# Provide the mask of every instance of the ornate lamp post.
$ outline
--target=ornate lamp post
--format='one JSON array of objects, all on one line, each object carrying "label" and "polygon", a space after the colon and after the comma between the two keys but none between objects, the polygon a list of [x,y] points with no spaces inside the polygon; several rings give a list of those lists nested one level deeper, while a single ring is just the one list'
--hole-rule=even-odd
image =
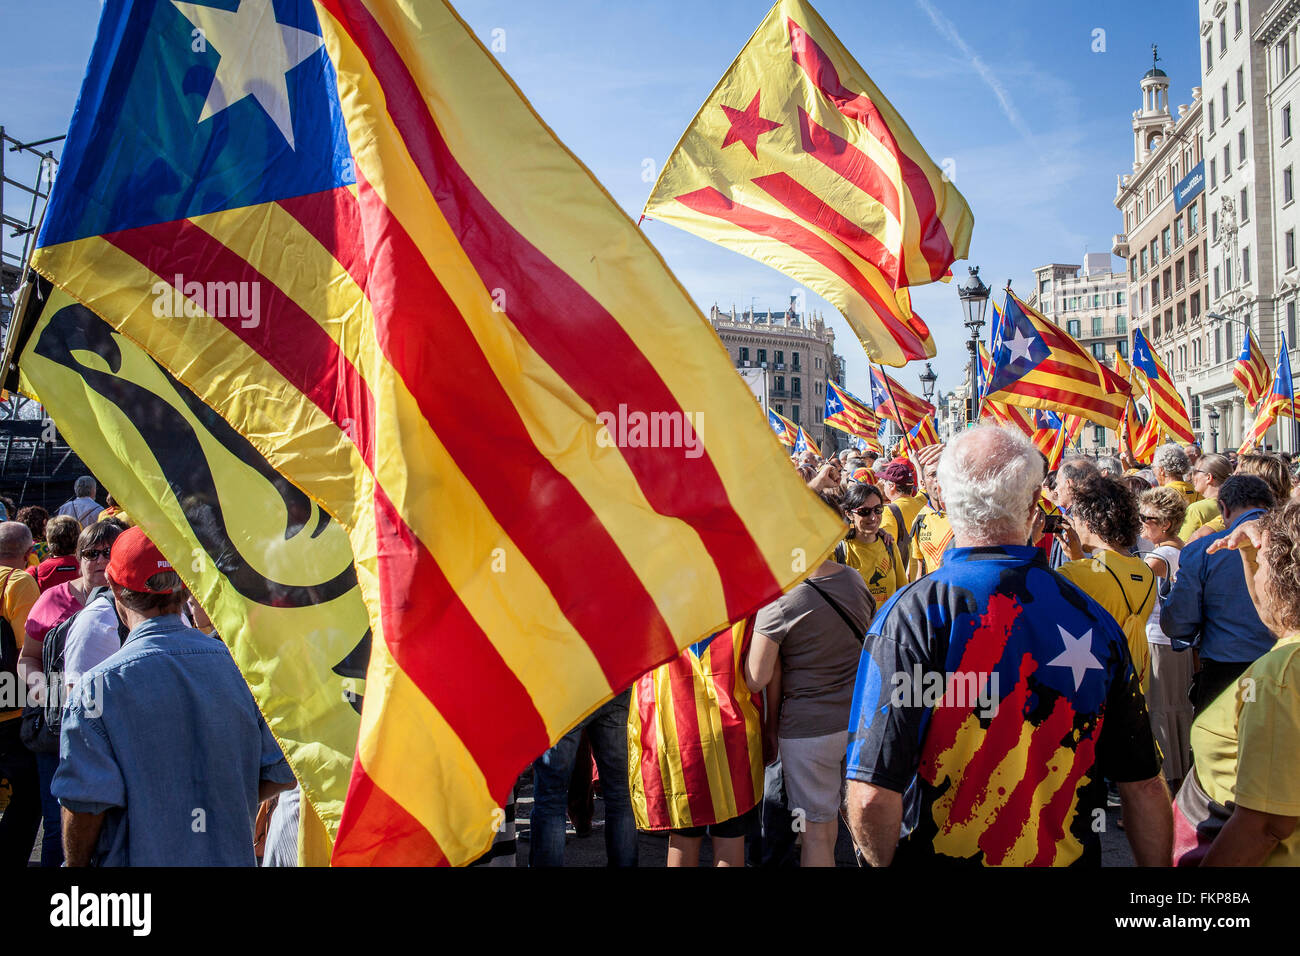
[{"label": "ornate lamp post", "polygon": [[967,403],[967,419],[968,427],[978,424],[979,395],[978,390],[978,344],[991,289],[979,279],[979,266],[971,266],[968,277],[957,288],[964,315],[963,323],[971,334],[967,344],[970,355],[970,393]]},{"label": "ornate lamp post", "polygon": [[931,367],[931,363],[927,362],[924,370],[919,376],[923,392],[923,396],[927,402],[931,402],[935,390],[937,379],[937,375]]},{"label": "ornate lamp post", "polygon": [[1214,453],[1218,452],[1217,444],[1218,426],[1220,415],[1216,406],[1210,405],[1207,415],[1209,421],[1210,433],[1212,441],[1212,449]]}]

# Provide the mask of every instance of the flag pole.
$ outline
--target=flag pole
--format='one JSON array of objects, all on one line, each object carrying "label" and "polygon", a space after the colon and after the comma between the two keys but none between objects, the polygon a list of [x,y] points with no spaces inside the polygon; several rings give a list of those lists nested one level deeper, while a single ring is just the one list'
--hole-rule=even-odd
[{"label": "flag pole", "polygon": [[883,365],[876,363],[890,397],[890,401],[894,409],[894,419],[900,428],[906,456],[910,462],[913,456],[907,430],[903,425],[897,403],[893,392],[891,378],[884,372]]},{"label": "flag pole", "polygon": [[[990,353],[989,371],[985,377],[984,386],[979,392],[978,400],[975,410],[975,425],[982,419],[982,407],[987,396],[996,367],[994,356],[1001,343],[1001,335],[1003,322],[995,319],[994,333],[991,339],[992,347]],[[1008,298],[1011,294],[1011,281],[1009,278],[1005,290]],[[978,344],[976,350],[976,362],[979,363]],[[1004,313],[1007,306],[1007,300],[1004,300]]]}]

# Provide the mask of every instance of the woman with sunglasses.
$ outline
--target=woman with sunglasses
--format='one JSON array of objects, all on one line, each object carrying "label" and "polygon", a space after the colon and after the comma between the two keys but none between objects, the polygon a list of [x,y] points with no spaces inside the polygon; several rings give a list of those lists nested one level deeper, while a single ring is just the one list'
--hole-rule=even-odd
[{"label": "woman with sunglasses", "polygon": [[[1176,793],[1191,764],[1190,733],[1193,711],[1187,692],[1193,677],[1194,658],[1191,653],[1174,651],[1170,639],[1160,628],[1160,604],[1168,594],[1178,570],[1180,554],[1184,544],[1177,532],[1187,519],[1191,508],[1178,490],[1166,486],[1145,491],[1139,498],[1139,514],[1144,536],[1152,545],[1152,551],[1145,555],[1146,563],[1157,576],[1159,600],[1152,609],[1146,625],[1146,634],[1150,657],[1150,672],[1147,702],[1153,733],[1164,756],[1163,771],[1172,791]],[[1201,461],[1222,456],[1210,455],[1201,457]],[[1216,508],[1218,500],[1210,499]]]},{"label": "woman with sunglasses", "polygon": [[884,494],[873,484],[851,483],[842,501],[842,511],[850,526],[844,545],[844,564],[860,572],[878,609],[895,591],[907,584],[907,568],[891,536],[880,529],[885,503]]},{"label": "woman with sunglasses", "polygon": [[[93,523],[80,533],[75,549],[80,573],[78,577],[51,587],[38,598],[27,617],[25,635],[17,668],[20,679],[25,680],[30,694],[36,686],[45,687],[48,677],[43,671],[43,644],[48,632],[84,607],[95,589],[107,584],[105,575],[112,543],[124,528],[112,519]],[[44,828],[41,856],[42,867],[59,867],[63,862],[59,803],[51,796],[51,782],[58,765],[58,753],[37,753],[37,757]]]}]

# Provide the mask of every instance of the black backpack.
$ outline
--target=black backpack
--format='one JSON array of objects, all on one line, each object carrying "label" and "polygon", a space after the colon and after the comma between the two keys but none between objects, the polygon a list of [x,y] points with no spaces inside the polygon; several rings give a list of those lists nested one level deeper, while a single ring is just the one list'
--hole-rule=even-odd
[{"label": "black backpack", "polygon": [[[92,591],[85,606],[49,630],[44,639],[42,653],[42,664],[46,685],[45,703],[41,706],[29,705],[24,709],[20,731],[21,740],[30,750],[40,753],[58,753],[62,711],[65,694],[63,675],[66,640],[75,619],[97,600],[106,597],[116,620],[117,614],[110,587],[102,586]],[[117,619],[119,642],[124,643],[130,631]]]}]

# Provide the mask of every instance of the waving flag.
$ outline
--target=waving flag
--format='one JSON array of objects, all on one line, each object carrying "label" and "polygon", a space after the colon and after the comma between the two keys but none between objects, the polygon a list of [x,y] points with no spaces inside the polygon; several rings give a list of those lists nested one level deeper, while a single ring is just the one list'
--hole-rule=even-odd
[{"label": "waving flag", "polygon": [[1270,381],[1270,371],[1263,353],[1249,328],[1247,328],[1242,350],[1234,366],[1233,380],[1245,397],[1246,405],[1254,409],[1268,389]]},{"label": "waving flag", "polygon": [[767,414],[769,426],[775,433],[782,444],[793,449],[798,437],[799,427],[792,422],[770,408]]},{"label": "waving flag", "polygon": [[919,421],[909,432],[909,444],[914,451],[923,448],[941,443],[933,417],[927,416]]},{"label": "waving flag", "polygon": [[894,422],[902,432],[910,432],[913,427],[925,417],[934,415],[936,410],[934,406],[909,392],[894,379],[876,368],[871,368],[872,401],[877,414]]},{"label": "waving flag", "polygon": [[[1015,427],[1028,437],[1033,438],[1035,431],[1035,424],[1033,418],[1033,411],[999,401],[985,398],[981,406],[981,416],[991,418],[996,425]],[[978,346],[981,395],[985,393],[991,366],[991,359],[987,348],[982,342]]]},{"label": "waving flag", "polygon": [[797,436],[793,448],[794,454],[801,454],[810,450],[819,456],[821,455],[820,449],[814,441],[807,434],[801,426],[796,426],[797,430]]},{"label": "waving flag", "polygon": [[237,8],[146,0],[106,5],[32,266],[148,352],[347,530],[372,631],[372,653],[351,781],[334,849],[335,864],[467,863],[491,845],[499,809],[522,768],[595,708],[695,640],[751,613],[797,581],[789,549],[803,547],[813,567],[843,531],[766,438],[751,394],[729,365],[702,315],[631,221],[535,115],[489,53],[450,8],[436,1],[241,0]]},{"label": "waving flag", "polygon": [[1148,395],[1152,406],[1152,417],[1156,420],[1161,431],[1170,435],[1178,441],[1190,443],[1196,441],[1185,406],[1169,373],[1151,350],[1147,341],[1140,329],[1135,329],[1132,356],[1133,371],[1145,378]]},{"label": "waving flag", "polygon": [[1112,429],[1118,427],[1130,389],[1129,385],[1064,331],[1021,301],[1008,290],[1002,313],[996,349],[992,352],[992,368],[989,376],[987,398],[1017,406],[1074,414]]},{"label": "waving flag", "polygon": [[1035,418],[1035,432],[1031,437],[1039,451],[1048,459],[1048,470],[1055,470],[1060,467],[1066,447],[1073,442],[1083,422],[1078,416],[1070,415],[1061,416],[1052,411],[1036,410],[1032,413]]},{"label": "waving flag", "polygon": [[844,315],[872,361],[895,366],[936,354],[934,342],[927,325],[913,313],[907,287],[943,279],[953,261],[966,257],[973,220],[970,209],[948,177],[929,158],[906,124],[806,0],[779,0],[703,105],[669,158],[643,213],[770,265],[823,296]]},{"label": "waving flag", "polygon": [[652,830],[696,827],[728,821],[754,807],[763,794],[762,731],[758,696],[749,692],[744,679],[744,662],[753,634],[752,619],[691,645],[676,659],[639,678],[633,686],[628,727],[631,800],[638,828]]},{"label": "waving flag", "polygon": [[1297,418],[1293,382],[1286,338],[1283,334],[1276,370],[1268,393],[1264,396],[1238,453],[1244,454],[1261,443],[1268,429],[1281,417]]},{"label": "waving flag", "polygon": [[866,448],[882,453],[878,438],[880,423],[874,408],[832,381],[827,381],[824,414],[824,424],[866,441]]}]

